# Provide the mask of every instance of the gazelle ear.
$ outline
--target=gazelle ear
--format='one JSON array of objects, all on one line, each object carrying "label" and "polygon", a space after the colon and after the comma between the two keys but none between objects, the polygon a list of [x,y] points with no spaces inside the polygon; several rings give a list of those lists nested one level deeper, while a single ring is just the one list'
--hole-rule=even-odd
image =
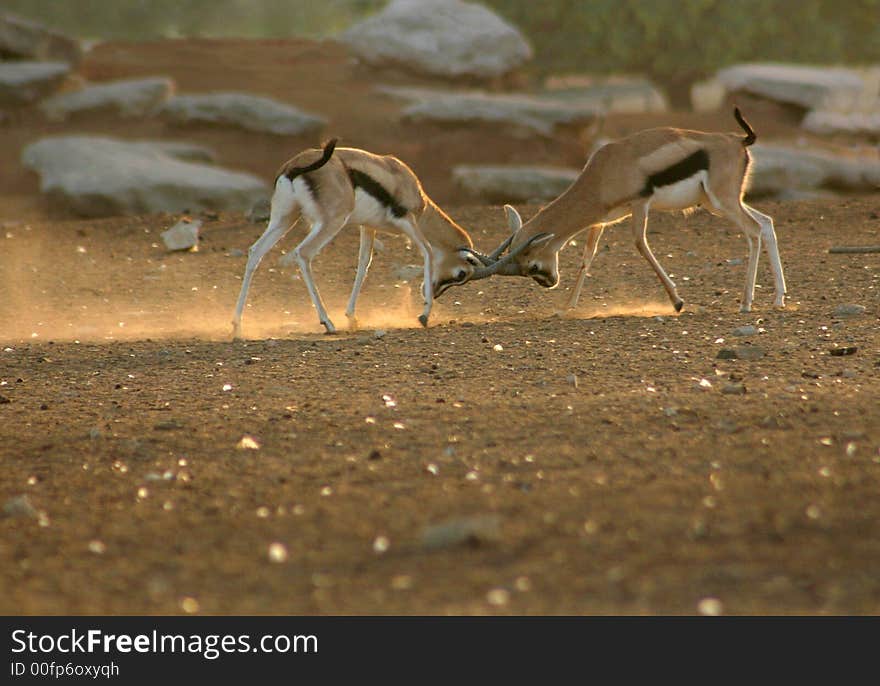
[{"label": "gazelle ear", "polygon": [[547,244],[550,241],[555,237],[555,233],[545,233],[540,235],[530,242],[530,247],[536,247]]},{"label": "gazelle ear", "polygon": [[464,249],[461,249],[457,251],[459,257],[473,266],[478,267],[482,266],[482,262],[474,255],[472,251]]},{"label": "gazelle ear", "polygon": [[504,209],[506,213],[509,226],[512,233],[517,232],[522,226],[522,220],[517,210],[512,205],[505,205]]}]

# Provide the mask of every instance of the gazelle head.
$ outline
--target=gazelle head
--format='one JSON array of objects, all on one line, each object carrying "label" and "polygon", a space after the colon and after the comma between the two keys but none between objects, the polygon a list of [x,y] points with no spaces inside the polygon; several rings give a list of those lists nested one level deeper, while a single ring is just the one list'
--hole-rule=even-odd
[{"label": "gazelle head", "polygon": [[506,275],[525,276],[533,278],[540,286],[547,288],[555,288],[559,282],[558,255],[552,240],[556,234],[548,233],[537,233],[527,238],[523,233],[523,222],[517,210],[509,205],[505,205],[506,212],[511,235],[499,248],[502,252],[511,243],[520,238],[524,239],[505,259],[509,258],[509,263],[504,270],[499,272]]},{"label": "gazelle head", "polygon": [[460,247],[451,256],[442,256],[435,268],[434,297],[438,296],[452,285],[461,285],[469,281],[482,279],[496,274],[512,276],[524,275],[517,261],[521,254],[537,243],[548,240],[550,236],[546,234],[538,234],[520,245],[508,254],[502,255],[509,247],[515,237],[515,231],[490,254],[486,255],[470,247]]},{"label": "gazelle head", "polygon": [[478,253],[469,247],[461,247],[448,252],[435,249],[435,258],[433,266],[433,293],[436,298],[453,285],[461,285],[471,279],[475,271],[484,265],[478,257]]}]

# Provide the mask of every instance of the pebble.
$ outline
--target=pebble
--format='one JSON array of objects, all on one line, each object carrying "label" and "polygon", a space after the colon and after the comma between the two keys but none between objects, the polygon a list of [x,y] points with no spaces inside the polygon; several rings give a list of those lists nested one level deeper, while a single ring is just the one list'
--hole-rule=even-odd
[{"label": "pebble", "polygon": [[569,374],[566,378],[567,383],[571,385],[577,390],[579,384],[577,375],[573,374]]},{"label": "pebble", "polygon": [[501,520],[497,515],[477,515],[467,517],[455,518],[425,527],[421,533],[420,540],[422,547],[427,550],[433,550],[447,548],[465,544],[478,545],[499,541],[501,534],[500,528]]},{"label": "pebble", "polygon": [[763,349],[757,346],[740,346],[734,349],[724,348],[720,350],[716,356],[716,359],[736,359],[750,361],[758,360],[764,357],[766,353]]},{"label": "pebble", "polygon": [[834,313],[835,316],[855,316],[864,314],[867,308],[865,306],[857,304],[841,304],[835,308]]},{"label": "pebble", "polygon": [[740,337],[755,336],[758,332],[756,327],[752,325],[745,325],[737,328],[732,331],[732,335]]},{"label": "pebble", "polygon": [[723,605],[719,599],[711,597],[707,597],[700,600],[697,606],[697,609],[700,614],[704,616],[720,616],[723,612]]},{"label": "pebble", "polygon": [[741,395],[745,394],[746,390],[745,385],[741,383],[732,382],[724,385],[721,389],[721,394]]},{"label": "pebble", "polygon": [[36,518],[38,515],[38,511],[32,504],[27,495],[21,495],[9,499],[4,503],[2,512],[5,516],[12,517],[25,517]]},{"label": "pebble", "polygon": [[846,356],[855,354],[858,350],[858,346],[843,346],[841,347],[836,347],[829,350],[829,354],[833,356]]}]

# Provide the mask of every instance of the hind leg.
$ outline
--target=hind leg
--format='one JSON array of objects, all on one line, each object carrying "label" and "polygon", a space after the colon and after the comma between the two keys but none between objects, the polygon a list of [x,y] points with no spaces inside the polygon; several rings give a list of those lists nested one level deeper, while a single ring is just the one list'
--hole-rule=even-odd
[{"label": "hind leg", "polygon": [[783,270],[779,253],[775,231],[772,218],[751,207],[743,202],[741,205],[744,211],[760,224],[761,234],[770,263],[774,281],[775,293],[774,306],[781,308],[785,307],[785,296],[787,292]]},{"label": "hind leg", "polygon": [[360,229],[360,244],[357,271],[353,287],[346,311],[346,316],[349,320],[351,326],[356,327],[355,309],[357,300],[372,260],[373,252],[373,246],[375,239],[375,230],[366,228],[362,226]]},{"label": "hind leg", "polygon": [[276,183],[276,189],[272,199],[270,218],[267,228],[261,236],[248,250],[248,258],[237,303],[232,321],[233,327],[233,336],[236,340],[241,337],[241,320],[253,274],[263,258],[280,239],[289,231],[299,218],[297,202],[294,197],[291,183],[282,176]]},{"label": "hind leg", "polygon": [[583,286],[591,264],[596,255],[600,238],[603,232],[603,227],[592,227],[589,231],[583,253],[581,266],[578,273],[577,281],[570,299],[568,306],[569,309],[574,309],[577,305]]}]

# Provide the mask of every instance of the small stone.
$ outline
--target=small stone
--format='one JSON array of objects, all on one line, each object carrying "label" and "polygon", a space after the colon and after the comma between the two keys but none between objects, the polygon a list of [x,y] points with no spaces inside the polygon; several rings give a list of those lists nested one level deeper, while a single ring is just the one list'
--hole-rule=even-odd
[{"label": "small stone", "polygon": [[761,348],[757,346],[739,346],[734,349],[725,348],[720,350],[715,359],[735,359],[749,361],[759,360],[765,356],[765,351]]},{"label": "small stone", "polygon": [[723,612],[723,604],[718,598],[708,597],[700,600],[697,606],[697,609],[700,614],[704,616],[720,616]]},{"label": "small stone", "polygon": [[745,384],[733,382],[724,385],[721,389],[722,394],[738,395],[742,395],[746,393],[746,389],[744,385]]},{"label": "small stone", "polygon": [[270,561],[274,563],[283,563],[287,561],[288,557],[288,552],[286,547],[282,543],[274,542],[270,544],[268,551],[268,556]]},{"label": "small stone", "polygon": [[865,306],[857,304],[841,304],[834,309],[834,316],[857,316],[865,313],[867,308]]},{"label": "small stone", "polygon": [[98,540],[91,540],[88,545],[88,549],[91,553],[99,555],[106,552],[106,545],[102,541]]},{"label": "small stone", "polygon": [[756,327],[752,325],[745,325],[737,328],[732,331],[732,335],[740,337],[755,336],[758,332]]},{"label": "small stone", "polygon": [[494,606],[502,606],[508,604],[510,597],[510,593],[505,589],[497,588],[489,591],[486,597],[488,603]]},{"label": "small stone", "polygon": [[199,234],[199,230],[202,224],[201,220],[196,219],[192,220],[185,218],[176,223],[176,224],[161,234],[164,244],[169,251],[175,251],[194,250],[198,248]]},{"label": "small stone", "polygon": [[577,375],[573,374],[566,375],[566,382],[571,385],[577,390],[579,383]]},{"label": "small stone", "polygon": [[478,515],[469,517],[455,518],[425,527],[421,534],[420,539],[422,547],[427,550],[443,549],[461,545],[477,546],[498,541],[501,536],[500,526],[501,520],[497,515]]},{"label": "small stone", "polygon": [[496,344],[493,346],[493,350],[496,352],[502,352],[504,349],[502,345],[500,344]]},{"label": "small stone", "polygon": [[32,504],[27,495],[22,495],[11,498],[4,503],[2,512],[4,516],[11,517],[21,517],[36,518],[38,515],[38,510]]},{"label": "small stone", "polygon": [[241,438],[236,447],[241,450],[256,450],[261,447],[258,441],[250,436],[246,435]]},{"label": "small stone", "polygon": [[858,350],[858,346],[844,346],[842,347],[836,347],[829,350],[829,354],[833,356],[847,356],[855,354]]},{"label": "small stone", "polygon": [[390,540],[385,536],[379,536],[374,539],[373,544],[373,549],[375,553],[380,554],[387,552],[390,546]]}]

